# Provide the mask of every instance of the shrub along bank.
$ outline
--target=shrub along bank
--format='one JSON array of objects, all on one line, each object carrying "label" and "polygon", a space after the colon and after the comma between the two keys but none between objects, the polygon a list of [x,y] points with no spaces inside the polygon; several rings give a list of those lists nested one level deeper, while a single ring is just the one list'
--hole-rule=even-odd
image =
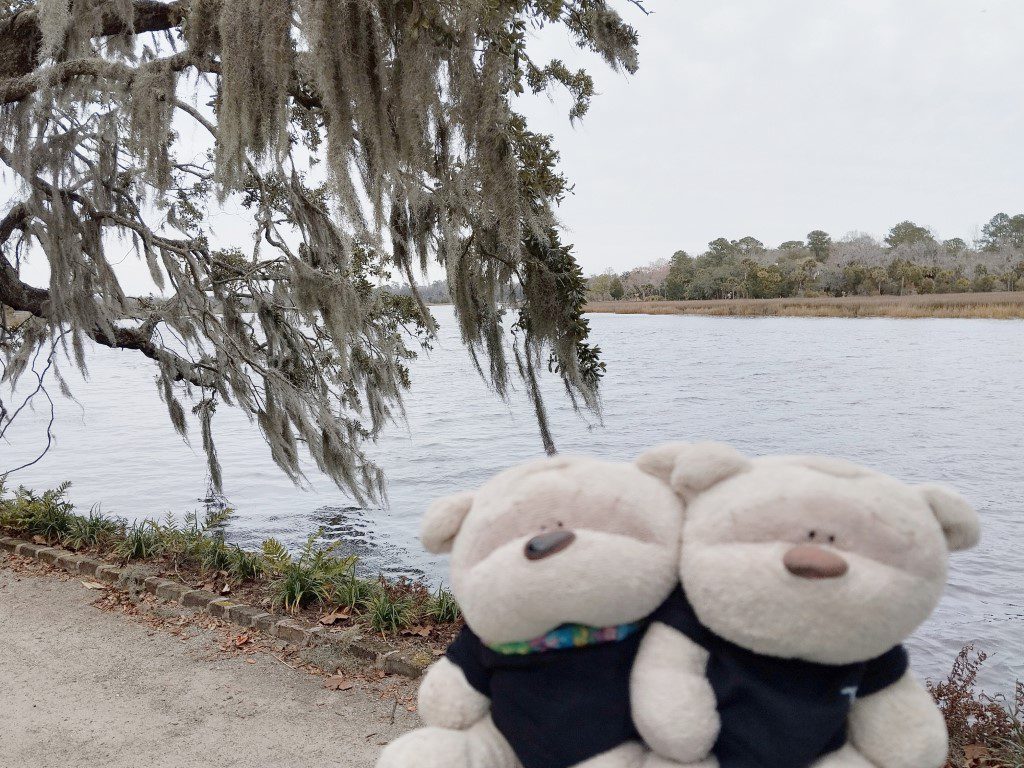
[{"label": "shrub along bank", "polygon": [[193,585],[202,585],[221,594],[241,597],[267,609],[316,618],[330,624],[364,624],[385,635],[413,632],[418,635],[451,634],[462,619],[452,593],[442,588],[432,592],[424,583],[410,580],[367,579],[356,575],[358,557],[336,555],[337,543],[323,542],[319,533],[310,536],[298,553],[292,554],[276,539],[265,540],[260,551],[249,551],[226,541],[225,530],[231,510],[187,514],[180,521],[170,515],[162,522],[150,520],[131,522],[92,510],[86,515],[77,514],[67,497],[68,483],[39,494],[22,486],[9,494],[0,482],[0,532],[29,537],[42,544],[57,545],[76,552],[89,552],[121,565],[148,563]]}]

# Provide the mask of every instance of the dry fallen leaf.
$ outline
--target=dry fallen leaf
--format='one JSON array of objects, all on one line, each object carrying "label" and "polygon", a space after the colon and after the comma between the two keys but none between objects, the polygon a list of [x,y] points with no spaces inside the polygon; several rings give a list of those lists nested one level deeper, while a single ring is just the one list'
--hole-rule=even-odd
[{"label": "dry fallen leaf", "polygon": [[247,633],[243,633],[238,635],[234,638],[234,645],[239,648],[245,645],[250,642],[250,637]]},{"label": "dry fallen leaf", "polygon": [[320,623],[326,626],[330,626],[340,620],[350,618],[350,608],[345,608],[325,615],[320,618]]},{"label": "dry fallen leaf", "polygon": [[973,761],[988,757],[990,754],[988,748],[983,745],[977,744],[971,744],[973,745],[968,745],[963,748],[964,756],[967,761]]},{"label": "dry fallen leaf", "polygon": [[37,544],[44,545],[48,544],[48,541],[43,537],[39,535],[33,535],[32,541]]},{"label": "dry fallen leaf", "polygon": [[108,587],[104,584],[96,581],[88,580],[81,580],[82,585],[88,589],[97,590],[102,590]]},{"label": "dry fallen leaf", "polygon": [[427,626],[414,626],[402,630],[400,634],[408,636],[413,636],[426,637],[430,635],[431,629]]},{"label": "dry fallen leaf", "polygon": [[324,687],[330,690],[339,691],[349,690],[354,687],[354,683],[350,681],[342,675],[338,674],[329,677],[325,680]]},{"label": "dry fallen leaf", "polygon": [[229,584],[225,583],[222,589],[221,590],[221,594],[230,594],[231,592],[231,588]]}]

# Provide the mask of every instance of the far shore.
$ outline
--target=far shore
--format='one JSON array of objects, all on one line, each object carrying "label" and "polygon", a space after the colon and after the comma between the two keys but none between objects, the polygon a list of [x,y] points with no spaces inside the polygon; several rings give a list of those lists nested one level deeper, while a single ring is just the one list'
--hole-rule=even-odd
[{"label": "far shore", "polygon": [[1024,292],[992,292],[893,296],[865,296],[759,299],[740,299],[669,301],[665,300],[645,301],[628,300],[588,302],[584,312],[600,313],[666,315],[681,314],[715,316],[866,317],[926,318],[1024,319]]}]

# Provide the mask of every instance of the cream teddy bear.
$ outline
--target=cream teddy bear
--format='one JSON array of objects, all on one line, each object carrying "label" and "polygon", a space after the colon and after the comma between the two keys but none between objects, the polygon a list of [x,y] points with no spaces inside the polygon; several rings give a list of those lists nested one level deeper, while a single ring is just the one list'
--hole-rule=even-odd
[{"label": "cream teddy bear", "polygon": [[901,643],[933,611],[945,586],[948,552],[972,547],[979,535],[979,517],[957,493],[936,485],[912,486],[845,461],[811,457],[746,458],[728,446],[675,444],[652,450],[638,460],[639,465],[668,482],[685,503],[680,563],[681,586],[657,613],[645,637],[633,670],[631,688],[635,726],[653,752],[646,766],[698,765],[733,768],[939,768],[946,761],[947,739],[944,722],[927,692],[911,675]]},{"label": "cream teddy bear", "polygon": [[451,552],[451,585],[468,625],[443,658],[428,670],[419,692],[419,713],[427,726],[397,739],[381,755],[377,768],[640,768],[646,756],[630,718],[629,673],[650,614],[669,596],[677,581],[682,503],[666,484],[635,466],[586,458],[559,457],[531,462],[501,473],[477,491],[448,497],[432,505],[422,524],[422,541],[429,552]]}]

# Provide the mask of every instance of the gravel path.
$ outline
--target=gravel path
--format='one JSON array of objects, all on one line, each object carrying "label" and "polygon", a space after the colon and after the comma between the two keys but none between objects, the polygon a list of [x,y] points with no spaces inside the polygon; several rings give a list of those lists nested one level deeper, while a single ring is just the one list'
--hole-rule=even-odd
[{"label": "gravel path", "polygon": [[91,605],[98,593],[85,588],[80,581],[14,571],[0,554],[0,765],[22,768],[122,768],[217,768],[228,767],[364,768],[373,765],[379,746],[415,724],[415,716],[369,690],[328,691],[322,678],[295,671],[262,652],[245,658],[231,657],[217,649],[225,640],[214,631],[201,632],[186,640],[117,612],[104,612]]}]

